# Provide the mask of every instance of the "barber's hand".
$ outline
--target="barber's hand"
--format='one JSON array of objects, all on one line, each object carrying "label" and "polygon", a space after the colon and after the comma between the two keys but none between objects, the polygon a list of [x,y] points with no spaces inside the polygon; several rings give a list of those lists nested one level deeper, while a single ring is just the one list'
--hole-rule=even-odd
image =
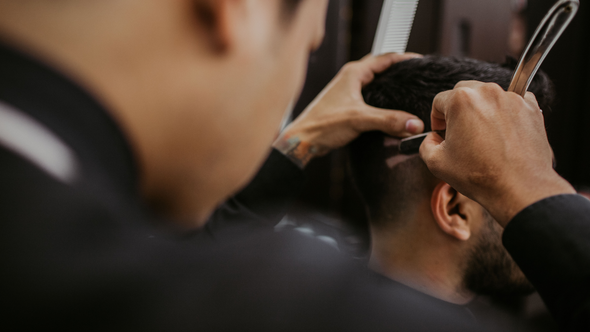
[{"label": "barber's hand", "polygon": [[552,168],[552,152],[546,136],[543,115],[533,94],[528,92],[524,99],[515,93],[503,91],[497,84],[470,81],[458,83],[454,90],[441,93],[434,99],[431,117],[433,131],[446,129],[445,138],[433,133],[427,136],[420,149],[421,156],[433,174],[467,196],[482,204],[501,225],[505,226],[518,212],[537,201],[554,195],[575,192],[569,183],[560,177]]},{"label": "barber's hand", "polygon": [[314,157],[325,155],[332,150],[344,146],[366,131],[379,130],[396,137],[405,137],[420,133],[424,130],[424,123],[413,115],[400,111],[393,111],[380,109],[369,106],[364,102],[361,92],[362,88],[373,80],[375,74],[383,71],[394,63],[421,56],[413,53],[404,54],[388,54],[376,57],[368,55],[359,61],[346,64],[337,75],[304,111],[301,115],[284,130],[275,142],[273,146],[287,156],[302,168]]}]

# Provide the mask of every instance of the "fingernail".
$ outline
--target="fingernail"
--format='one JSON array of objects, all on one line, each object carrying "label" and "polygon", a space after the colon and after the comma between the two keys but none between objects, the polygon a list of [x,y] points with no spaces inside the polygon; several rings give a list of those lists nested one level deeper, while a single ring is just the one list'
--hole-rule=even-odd
[{"label": "fingernail", "polygon": [[411,119],[406,122],[406,123],[405,127],[406,131],[413,134],[417,134],[422,132],[423,130],[424,125],[422,121],[418,119]]}]

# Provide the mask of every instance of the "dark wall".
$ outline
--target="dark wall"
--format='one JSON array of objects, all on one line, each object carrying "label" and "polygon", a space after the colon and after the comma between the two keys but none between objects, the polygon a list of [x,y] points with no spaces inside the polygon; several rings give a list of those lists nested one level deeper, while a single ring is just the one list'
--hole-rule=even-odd
[{"label": "dark wall", "polygon": [[[408,43],[407,51],[425,54],[435,53],[439,50],[440,27],[441,0],[420,0],[418,6],[413,26]],[[357,0],[352,2],[351,43],[351,60],[355,60],[359,59],[370,52],[371,50],[379,18],[383,0]]]},{"label": "dark wall", "polygon": [[[569,181],[575,184],[590,185],[590,148],[590,79],[590,6],[583,2],[576,17],[549,54],[541,67],[552,79],[556,86],[557,100],[552,112],[545,112],[545,118],[548,135],[556,156],[557,164],[557,171]],[[526,14],[528,19],[529,31],[532,33],[547,11],[556,2],[553,0],[530,1]]]}]

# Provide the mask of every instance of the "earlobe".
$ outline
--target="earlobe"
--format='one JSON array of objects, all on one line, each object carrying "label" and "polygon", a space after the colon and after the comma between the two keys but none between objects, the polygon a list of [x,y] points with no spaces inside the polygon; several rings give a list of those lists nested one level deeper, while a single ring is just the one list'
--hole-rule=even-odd
[{"label": "earlobe", "polygon": [[459,193],[453,188],[445,182],[441,182],[434,188],[431,198],[431,208],[435,222],[443,232],[460,240],[465,241],[469,239],[471,234],[471,222],[469,214],[465,212],[464,204],[466,203],[466,197]]}]

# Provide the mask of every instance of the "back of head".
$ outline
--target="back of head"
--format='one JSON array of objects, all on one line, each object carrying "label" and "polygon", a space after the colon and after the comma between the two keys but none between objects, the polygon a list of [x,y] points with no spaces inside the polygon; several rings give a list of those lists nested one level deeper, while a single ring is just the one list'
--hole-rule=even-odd
[{"label": "back of head", "polygon": [[[370,132],[362,135],[349,145],[349,157],[352,179],[360,194],[367,209],[369,220],[374,226],[386,221],[397,220],[420,202],[421,198],[429,198],[438,180],[428,170],[418,155],[406,156],[399,155],[396,144],[385,144],[387,136],[379,132]],[[503,65],[495,64],[469,59],[462,59],[436,56],[427,56],[423,58],[411,59],[394,65],[382,73],[377,75],[373,81],[363,89],[363,95],[366,103],[375,107],[402,110],[417,116],[425,123],[425,131],[430,131],[430,114],[434,97],[440,92],[453,89],[456,83],[465,80],[474,80],[497,83],[504,89],[508,88],[516,62],[512,61]],[[552,84],[544,73],[538,72],[529,89],[537,98],[541,109],[548,110],[554,95]]]}]

